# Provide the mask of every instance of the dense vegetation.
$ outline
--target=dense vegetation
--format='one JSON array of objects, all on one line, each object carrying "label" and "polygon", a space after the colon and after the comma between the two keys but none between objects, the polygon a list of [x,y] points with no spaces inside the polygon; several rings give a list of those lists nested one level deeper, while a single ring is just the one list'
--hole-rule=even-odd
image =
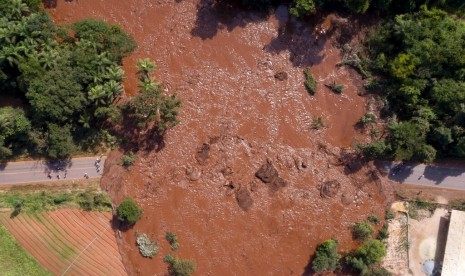
[{"label": "dense vegetation", "polygon": [[36,276],[54,275],[43,268],[40,265],[25,249],[20,246],[17,242],[6,229],[4,226],[0,225],[0,270],[2,275],[38,275]]},{"label": "dense vegetation", "polygon": [[13,217],[21,213],[31,213],[43,211],[48,211],[60,208],[80,208],[87,211],[111,211],[112,209],[111,201],[108,195],[97,191],[80,191],[58,192],[43,191],[11,192],[0,194],[0,208],[14,208]]},{"label": "dense vegetation", "polygon": [[376,239],[367,239],[361,247],[345,258],[346,263],[353,269],[361,275],[366,275],[372,272],[376,269],[375,265],[381,262],[382,258],[386,255],[386,248],[384,243]]},{"label": "dense vegetation", "polygon": [[415,160],[425,162],[432,162],[436,157],[450,156],[465,157],[465,24],[440,10],[423,8],[418,13],[399,15],[393,20],[388,21],[379,26],[369,39],[368,44],[372,69],[380,73],[379,86],[387,100],[384,112],[392,118],[389,124],[389,136],[385,139],[364,147],[365,153],[370,157],[388,156],[398,160]]},{"label": "dense vegetation", "polygon": [[[39,9],[40,1],[6,0],[0,3],[0,99],[15,99],[19,104],[0,108],[0,159],[6,159],[21,155],[33,155],[44,156],[54,159],[68,158],[77,151],[85,151],[101,147],[105,143],[113,143],[116,139],[109,131],[113,125],[121,122],[122,116],[121,109],[115,104],[124,91],[122,81],[124,72],[121,67],[122,59],[130,54],[137,46],[132,36],[127,35],[119,25],[110,25],[101,20],[89,19],[82,20],[68,26],[56,26],[44,10]],[[141,77],[141,91],[130,103],[125,115],[134,117],[139,126],[147,126],[155,120],[157,130],[163,131],[176,124],[177,109],[180,103],[175,96],[165,96],[160,84],[153,81],[148,75],[154,67],[152,63],[152,69],[143,66],[139,72]],[[149,61],[143,60],[137,66],[142,66]]]},{"label": "dense vegetation", "polygon": [[325,272],[331,272],[339,268],[340,268],[339,260],[342,256],[337,253],[338,241],[333,239],[329,239],[331,240],[327,240],[318,246],[316,251],[315,256],[312,262],[312,267],[314,271],[318,273]]},{"label": "dense vegetation", "polygon": [[120,204],[117,208],[117,217],[124,222],[125,222],[129,224],[133,224],[140,220],[142,213],[142,209],[139,208],[131,197],[126,197]]},{"label": "dense vegetation", "polygon": [[166,256],[165,255],[164,261],[168,263],[169,265],[169,275],[174,276],[188,276],[192,275],[195,271],[196,269],[196,265],[194,261],[193,260],[177,258],[170,254]]}]

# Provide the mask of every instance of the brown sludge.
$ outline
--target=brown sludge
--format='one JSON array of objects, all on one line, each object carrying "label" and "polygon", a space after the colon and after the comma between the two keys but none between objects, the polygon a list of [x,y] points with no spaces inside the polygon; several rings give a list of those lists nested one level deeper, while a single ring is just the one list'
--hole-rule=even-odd
[{"label": "brown sludge", "polygon": [[[164,149],[158,152],[141,150],[138,154],[136,164],[128,171],[117,165],[122,154],[114,151],[107,160],[101,188],[108,189],[117,205],[126,195],[132,195],[144,210],[143,217],[133,228],[123,233],[119,244],[126,266],[132,275],[165,275],[167,267],[162,258],[171,251],[164,239],[165,231],[171,231],[179,236],[180,249],[174,255],[195,260],[197,264],[197,275],[302,275],[318,243],[333,237],[340,241],[341,250],[351,250],[355,245],[351,239],[350,226],[356,221],[364,220],[371,212],[383,218],[388,185],[373,185],[369,172],[373,166],[366,165],[344,174],[344,166],[335,161],[355,138],[366,139],[352,127],[365,112],[365,99],[356,94],[362,87],[361,78],[345,66],[335,67],[341,60],[340,41],[343,37],[331,29],[331,23],[358,25],[350,20],[330,15],[312,23],[290,20],[285,7],[280,7],[269,18],[246,12],[212,1],[85,0],[73,1],[59,0],[55,9],[48,9],[57,22],[66,23],[88,17],[101,18],[111,23],[118,23],[138,40],[139,48],[135,54],[124,61],[126,95],[132,95],[136,92],[135,63],[138,58],[154,58],[158,67],[156,77],[163,82],[167,93],[177,93],[183,102],[180,118],[181,124],[167,132]],[[160,251],[154,259],[143,259],[135,245],[135,230],[157,237]],[[279,177],[286,180],[287,186],[279,182],[279,190],[273,191],[254,176],[266,159],[270,159]],[[316,96],[309,96],[304,87],[303,70],[309,66],[318,83]],[[321,184],[328,179],[338,181],[341,190],[332,198],[321,198],[320,193]],[[331,92],[322,85],[333,80],[344,85],[344,92],[340,95]],[[322,115],[326,128],[315,130],[311,128],[312,119]],[[288,77],[280,81],[275,78],[275,72],[284,71]],[[208,140],[208,155],[201,147]],[[199,165],[199,147],[202,151]]]}]

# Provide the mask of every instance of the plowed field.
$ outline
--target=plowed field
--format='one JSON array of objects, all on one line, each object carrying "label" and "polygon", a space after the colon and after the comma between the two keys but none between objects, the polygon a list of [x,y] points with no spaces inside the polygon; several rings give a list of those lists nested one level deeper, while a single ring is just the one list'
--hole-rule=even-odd
[{"label": "plowed field", "polygon": [[75,209],[65,209],[51,212],[44,212],[33,215],[21,214],[14,218],[10,219],[10,212],[0,212],[0,221],[23,247],[38,260],[43,267],[57,275],[127,275],[117,245],[115,236],[111,228],[111,213],[87,212]]}]

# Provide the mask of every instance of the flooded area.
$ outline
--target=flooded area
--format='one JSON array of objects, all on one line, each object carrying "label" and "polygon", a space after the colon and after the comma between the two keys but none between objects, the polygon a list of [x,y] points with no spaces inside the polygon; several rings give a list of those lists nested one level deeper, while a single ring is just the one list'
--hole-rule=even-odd
[{"label": "flooded area", "polygon": [[[342,251],[352,249],[355,245],[351,238],[350,227],[355,221],[364,220],[371,212],[382,218],[391,193],[390,186],[380,177],[372,164],[365,164],[347,149],[357,139],[366,139],[353,127],[365,112],[366,99],[361,96],[362,80],[351,68],[335,66],[341,59],[340,40],[348,35],[337,30],[349,20],[335,15],[324,15],[310,22],[300,22],[290,18],[285,7],[279,7],[270,17],[245,11],[221,2],[209,1],[87,0],[71,1],[59,0],[47,10],[57,22],[65,24],[88,17],[101,18],[111,23],[118,23],[137,40],[139,49],[124,61],[126,97],[137,92],[135,72],[137,59],[149,57],[157,62],[156,78],[163,82],[166,93],[176,93],[182,101],[180,124],[167,132],[162,150],[141,147],[135,165],[127,170],[118,165],[122,153],[114,152],[108,157],[101,187],[108,190],[116,203],[127,195],[132,195],[144,209],[143,218],[131,229],[123,233],[119,245],[128,271],[133,275],[162,275],[168,270],[163,258],[169,251],[169,244],[164,240],[165,232],[170,231],[179,237],[180,248],[174,255],[195,260],[199,275],[300,275],[308,270],[307,265],[318,243],[333,237],[340,241]],[[135,245],[135,231],[155,236],[161,250],[154,259],[143,259]],[[303,69],[308,67],[318,82],[316,95],[311,97],[305,89]],[[332,82],[344,85],[343,94],[335,94],[323,85]],[[271,174],[268,182],[257,178],[256,174],[264,165]],[[321,116],[325,127],[316,130],[312,128],[312,121]],[[285,72],[287,77],[280,81],[274,76],[279,72]],[[154,138],[143,132],[146,141]]]}]

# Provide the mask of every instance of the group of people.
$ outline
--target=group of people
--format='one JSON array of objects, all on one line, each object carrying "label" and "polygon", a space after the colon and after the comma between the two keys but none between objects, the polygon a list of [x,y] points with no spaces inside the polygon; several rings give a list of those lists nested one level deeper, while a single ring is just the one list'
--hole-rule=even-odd
[{"label": "group of people", "polygon": [[[57,173],[56,177],[57,179],[61,179],[61,177],[60,172],[63,171],[64,173],[64,174],[63,178],[66,179],[67,177],[67,170],[68,169],[59,167],[56,169]],[[49,171],[47,177],[50,179],[52,179],[52,175],[51,173],[53,172]]]},{"label": "group of people", "polygon": [[[62,167],[62,162],[59,163],[55,171],[57,173],[56,176],[56,177],[58,180],[62,178],[65,179],[67,178],[67,174],[68,172],[65,165],[65,167]],[[103,156],[103,153],[98,159],[97,157],[94,164],[97,172],[98,173],[100,173],[101,169],[101,168],[100,164]],[[52,170],[48,170],[47,175],[48,178],[51,179],[53,178],[52,174]],[[84,178],[89,179],[89,176],[87,172],[85,173],[84,174]],[[61,172],[63,172],[63,178],[61,174]]]}]

